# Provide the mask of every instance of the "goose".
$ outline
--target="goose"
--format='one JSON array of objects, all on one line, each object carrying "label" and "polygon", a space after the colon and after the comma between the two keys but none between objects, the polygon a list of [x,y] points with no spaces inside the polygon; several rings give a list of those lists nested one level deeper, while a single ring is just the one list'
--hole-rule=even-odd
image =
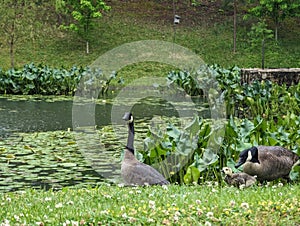
[{"label": "goose", "polygon": [[249,187],[256,183],[256,179],[255,176],[250,176],[249,174],[243,173],[233,173],[231,168],[227,167],[223,167],[222,170],[222,171],[225,175],[225,179],[224,177],[225,182],[229,185],[232,185],[239,188],[248,187]]},{"label": "goose", "polygon": [[261,182],[264,181],[270,181],[275,180],[281,178],[286,179],[289,183],[290,179],[289,174],[291,170],[294,166],[299,164],[299,156],[295,153],[285,148],[278,146],[255,146],[241,152],[239,156],[239,160],[235,167],[237,168],[243,165],[243,172],[253,176],[256,175],[258,180]]},{"label": "goose", "polygon": [[138,161],[134,154],[134,121],[132,113],[128,112],[123,116],[123,120],[127,121],[128,125],[128,136],[127,145],[125,149],[124,156],[121,166],[121,175],[124,181],[128,185],[168,185],[169,183],[157,170],[150,166]]}]

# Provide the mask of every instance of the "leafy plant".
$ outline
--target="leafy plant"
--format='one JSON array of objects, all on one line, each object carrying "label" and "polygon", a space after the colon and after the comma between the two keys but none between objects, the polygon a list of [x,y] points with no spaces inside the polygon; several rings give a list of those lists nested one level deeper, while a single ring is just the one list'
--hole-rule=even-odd
[{"label": "leafy plant", "polygon": [[295,0],[260,0],[258,4],[248,10],[250,14],[255,16],[260,19],[266,19],[266,17],[268,17],[272,19],[275,25],[275,39],[277,42],[278,38],[278,29],[280,22],[281,22],[288,17],[298,16],[300,7],[299,1]]},{"label": "leafy plant", "polygon": [[[80,86],[82,92],[84,90],[90,93],[95,92],[100,95],[103,95],[107,93],[110,82],[117,77],[114,72],[109,78],[103,77],[101,70],[93,70],[89,68],[75,67],[75,66],[68,70],[64,68],[51,68],[42,64],[36,65],[31,63],[26,65],[21,69],[10,69],[7,71],[0,70],[0,93],[7,94],[25,94],[60,95],[73,95]],[[83,87],[78,85],[81,80],[84,81]]]},{"label": "leafy plant", "polygon": [[90,37],[89,37],[91,30],[95,24],[98,18],[102,18],[102,12],[110,9],[103,0],[98,0],[94,1],[86,0],[77,1],[71,0],[57,0],[56,3],[56,8],[60,11],[71,15],[74,21],[74,22],[67,25],[63,25],[62,28],[69,29],[78,33],[80,37],[84,39],[86,43],[86,53],[89,54],[89,43]]}]

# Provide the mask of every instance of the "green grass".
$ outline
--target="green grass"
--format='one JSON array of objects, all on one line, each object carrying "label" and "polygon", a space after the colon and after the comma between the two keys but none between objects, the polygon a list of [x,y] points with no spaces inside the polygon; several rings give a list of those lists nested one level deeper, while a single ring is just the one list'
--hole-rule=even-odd
[{"label": "green grass", "polygon": [[138,225],[231,225],[297,225],[300,221],[300,203],[298,198],[300,194],[300,185],[266,186],[249,188],[244,190],[226,186],[220,187],[211,182],[204,185],[190,186],[181,186],[173,185],[166,187],[127,187],[103,185],[97,188],[65,188],[60,191],[27,190],[15,193],[0,193],[1,202],[0,219],[10,223],[6,225],[20,225],[24,224],[31,225],[71,225],[127,225],[131,224]]}]

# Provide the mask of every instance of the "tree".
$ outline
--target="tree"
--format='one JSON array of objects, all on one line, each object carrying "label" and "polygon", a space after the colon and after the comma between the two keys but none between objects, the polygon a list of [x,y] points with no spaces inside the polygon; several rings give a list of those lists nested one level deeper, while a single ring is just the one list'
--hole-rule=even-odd
[{"label": "tree", "polygon": [[9,52],[11,64],[11,68],[14,68],[15,64],[15,52],[16,44],[19,40],[31,38],[29,34],[33,34],[32,29],[35,29],[32,25],[34,21],[34,15],[35,5],[31,1],[19,0],[2,0],[0,3],[0,15],[1,13],[0,22],[0,26],[3,33],[5,37],[4,38],[7,43],[9,47]]},{"label": "tree", "polygon": [[89,36],[91,31],[93,27],[96,23],[98,19],[102,17],[102,12],[107,11],[111,8],[102,0],[79,0],[81,1],[75,0],[56,0],[56,9],[72,17],[72,22],[68,24],[61,26],[65,29],[68,29],[77,32],[80,37],[83,38],[86,44],[86,53],[89,54],[89,40],[90,40]]},{"label": "tree", "polygon": [[237,17],[238,5],[238,1],[236,0],[224,0],[223,5],[224,3],[224,7],[230,6],[229,5],[233,7],[233,51],[235,54],[236,50],[236,46],[237,32]]},{"label": "tree", "polygon": [[265,45],[266,41],[273,38],[272,30],[268,29],[265,20],[261,20],[256,24],[252,25],[251,30],[248,34],[251,43],[251,47],[254,48],[259,47],[257,46],[261,45],[261,66],[263,70],[265,66]]},{"label": "tree", "polygon": [[[259,18],[264,18],[268,17],[272,19],[275,25],[275,39],[277,42],[278,38],[278,29],[280,22],[281,22],[288,17],[290,17],[299,16],[300,12],[300,1],[298,0],[259,0],[259,4],[255,6],[249,10],[249,13]],[[253,2],[257,2],[257,0],[256,1]]]}]

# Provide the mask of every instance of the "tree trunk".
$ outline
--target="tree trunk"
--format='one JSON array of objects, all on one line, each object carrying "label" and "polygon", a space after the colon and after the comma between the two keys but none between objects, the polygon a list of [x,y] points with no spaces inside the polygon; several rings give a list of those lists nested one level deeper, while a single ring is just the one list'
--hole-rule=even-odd
[{"label": "tree trunk", "polygon": [[278,24],[276,24],[275,27],[275,40],[277,43],[278,39]]},{"label": "tree trunk", "polygon": [[234,24],[233,40],[233,51],[235,54],[236,50],[236,38],[237,26],[236,28],[237,24],[236,26],[237,22],[237,4],[236,0],[234,0],[233,4],[234,8],[233,24]]},{"label": "tree trunk", "polygon": [[13,37],[10,41],[10,54],[11,68],[14,68],[14,42]]},{"label": "tree trunk", "polygon": [[11,68],[14,68],[15,63],[14,52],[14,44],[15,34],[14,36],[15,30],[15,23],[13,20],[12,27],[12,34],[10,36],[9,44],[10,50],[10,54]]},{"label": "tree trunk", "polygon": [[263,38],[262,43],[262,61],[261,66],[263,70],[265,67],[265,41]]},{"label": "tree trunk", "polygon": [[86,54],[89,54],[89,43],[90,42],[86,41]]}]

